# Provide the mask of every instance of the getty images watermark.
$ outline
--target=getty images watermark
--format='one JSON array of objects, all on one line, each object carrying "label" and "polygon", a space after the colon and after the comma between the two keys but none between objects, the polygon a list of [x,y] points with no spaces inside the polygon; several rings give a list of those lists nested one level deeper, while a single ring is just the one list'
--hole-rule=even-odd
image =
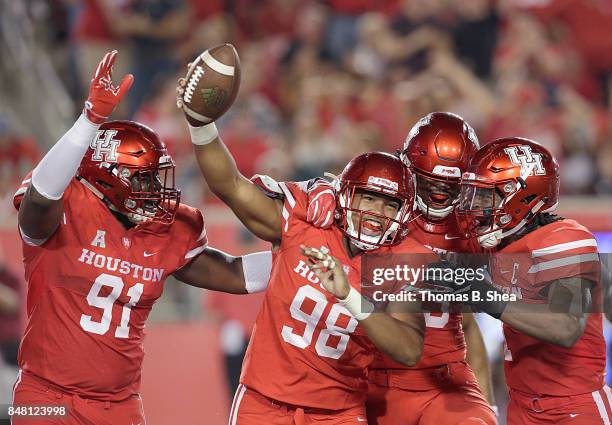
[{"label": "getty images watermark", "polygon": [[519,299],[519,294],[506,291],[501,287],[483,293],[472,290],[471,284],[481,282],[490,282],[489,274],[485,266],[474,267],[468,266],[447,265],[440,262],[418,265],[410,264],[398,264],[388,267],[376,267],[371,270],[371,285],[368,295],[377,303],[420,301],[426,303],[462,303],[486,301],[515,301]]},{"label": "getty images watermark", "polygon": [[[550,304],[550,311],[560,311],[564,308],[553,304],[548,298],[548,288],[555,282],[571,277],[589,290],[592,300],[587,303],[577,300],[579,305],[584,305],[584,312],[597,313],[608,311],[612,305],[612,295],[609,300],[601,289],[610,286],[610,254],[591,254],[577,255],[570,253],[564,257],[544,255],[534,255],[530,252],[509,254],[502,253],[490,254],[454,254],[450,255],[422,254],[367,255],[362,260],[361,283],[362,294],[379,305],[395,302],[421,301],[427,311],[442,311],[444,303],[471,305],[471,310],[478,311],[480,302],[503,302],[524,301],[529,303]],[[585,293],[578,291],[576,296],[581,297]]]},{"label": "getty images watermark", "polygon": [[[372,284],[379,289],[372,290],[371,297],[376,302],[416,301],[441,303],[456,302],[482,301],[480,293],[471,291],[470,282],[484,282],[488,274],[485,267],[445,267],[445,263],[435,262],[427,265],[422,264],[416,267],[406,264],[397,264],[391,267],[377,267],[372,270]],[[509,301],[518,299],[517,295],[490,291],[485,294],[488,301]]]}]

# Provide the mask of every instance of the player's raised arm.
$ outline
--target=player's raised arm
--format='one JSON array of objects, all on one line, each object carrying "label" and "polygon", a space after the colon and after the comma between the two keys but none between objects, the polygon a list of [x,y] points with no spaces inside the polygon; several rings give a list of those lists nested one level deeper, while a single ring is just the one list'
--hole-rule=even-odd
[{"label": "player's raised arm", "polygon": [[271,242],[278,242],[281,238],[281,203],[267,197],[247,178],[240,173],[233,158],[222,141],[213,121],[222,115],[231,105],[236,95],[240,79],[239,62],[232,45],[224,45],[204,51],[191,65],[185,79],[179,79],[177,106],[183,110],[187,119],[197,161],[204,178],[211,189],[219,198],[231,208],[244,225],[258,237]]},{"label": "player's raised arm", "polygon": [[37,245],[44,243],[56,230],[60,222],[63,211],[62,196],[76,172],[84,155],[101,124],[107,119],[126,93],[134,80],[131,74],[126,75],[118,86],[114,86],[112,80],[112,68],[117,56],[117,50],[106,54],[98,65],[92,78],[88,97],[83,113],[75,123],[58,141],[34,169],[30,182],[19,208],[19,226],[24,240]]},{"label": "player's raised arm", "polygon": [[239,256],[232,256],[222,251],[208,247],[188,264],[174,273],[173,276],[182,282],[200,288],[235,294],[255,293],[264,291],[267,287],[271,272],[272,262],[272,255],[271,251],[260,252]]},{"label": "player's raised arm", "polygon": [[247,178],[240,173],[233,158],[219,137],[215,136],[214,140],[210,141],[208,131],[205,127],[190,127],[191,135],[197,161],[203,175],[210,188],[223,202],[227,204],[246,227],[257,236],[273,243],[281,240],[281,212],[282,204],[278,201],[269,198],[264,194]]},{"label": "player's raised arm", "polygon": [[380,311],[374,314],[375,310],[374,305],[349,285],[341,264],[337,259],[314,248],[302,247],[303,253],[309,257],[311,261],[310,267],[320,280],[322,286],[336,297],[359,322],[377,348],[397,361],[408,366],[412,366],[419,362],[423,350],[424,332],[424,319],[420,312],[420,304],[409,302],[392,302],[384,312]]}]

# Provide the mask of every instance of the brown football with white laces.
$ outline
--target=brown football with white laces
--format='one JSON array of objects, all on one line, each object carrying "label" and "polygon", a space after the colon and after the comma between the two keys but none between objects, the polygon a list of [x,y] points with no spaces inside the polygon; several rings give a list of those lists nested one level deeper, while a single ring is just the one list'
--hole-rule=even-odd
[{"label": "brown football with white laces", "polygon": [[231,107],[237,95],[240,84],[240,63],[238,53],[232,44],[224,44],[209,49],[200,54],[192,63],[188,70],[186,77],[186,84],[182,97],[182,108],[189,123],[194,126],[201,126],[215,121]]}]

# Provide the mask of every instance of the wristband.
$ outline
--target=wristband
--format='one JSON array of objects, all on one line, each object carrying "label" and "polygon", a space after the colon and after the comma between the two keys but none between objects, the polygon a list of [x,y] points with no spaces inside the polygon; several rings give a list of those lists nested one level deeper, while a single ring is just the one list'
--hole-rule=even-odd
[{"label": "wristband", "polygon": [[206,145],[210,143],[216,139],[219,135],[217,128],[214,122],[203,126],[195,127],[189,124],[188,123],[189,130],[191,137],[191,142],[195,145],[201,146]]},{"label": "wristband", "polygon": [[272,266],[272,254],[269,250],[265,252],[260,252],[244,255],[242,257],[242,264],[245,283],[245,288],[248,293],[258,293],[266,290],[270,278]]},{"label": "wristband", "polygon": [[348,296],[340,301],[347,309],[355,319],[359,321],[367,319],[374,310],[374,305],[368,300],[362,296],[358,291],[351,287]]}]

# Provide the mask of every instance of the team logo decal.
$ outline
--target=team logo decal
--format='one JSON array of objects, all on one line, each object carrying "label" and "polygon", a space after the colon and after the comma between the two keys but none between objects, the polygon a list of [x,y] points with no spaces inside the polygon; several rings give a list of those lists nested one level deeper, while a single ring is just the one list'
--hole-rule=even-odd
[{"label": "team logo decal", "polygon": [[94,151],[92,157],[92,161],[117,162],[117,149],[121,142],[119,139],[113,139],[118,132],[117,130],[98,130],[95,137],[90,144],[90,146]]},{"label": "team logo decal", "polygon": [[216,87],[201,89],[201,93],[204,101],[206,105],[210,108],[219,107],[224,103],[227,96],[227,92],[220,87],[214,86]]},{"label": "team logo decal", "polygon": [[368,184],[374,184],[372,185],[382,186],[383,189],[389,189],[393,191],[397,191],[399,187],[397,182],[395,182],[385,178],[373,176],[369,176],[368,179]]},{"label": "team logo decal", "polygon": [[97,232],[95,238],[91,241],[91,246],[97,247],[104,248],[106,247],[105,243],[105,239],[106,231],[101,230],[97,230]]},{"label": "team logo decal", "polygon": [[123,245],[125,249],[129,249],[131,245],[131,242],[129,238],[125,237],[123,237],[122,240]]},{"label": "team logo decal", "polygon": [[[545,175],[545,169],[542,163],[542,154],[532,152],[530,146],[524,145],[516,146],[505,148],[504,150],[508,155],[512,163],[521,167],[524,175],[523,178],[534,175]],[[519,154],[519,148],[521,152]]]}]

